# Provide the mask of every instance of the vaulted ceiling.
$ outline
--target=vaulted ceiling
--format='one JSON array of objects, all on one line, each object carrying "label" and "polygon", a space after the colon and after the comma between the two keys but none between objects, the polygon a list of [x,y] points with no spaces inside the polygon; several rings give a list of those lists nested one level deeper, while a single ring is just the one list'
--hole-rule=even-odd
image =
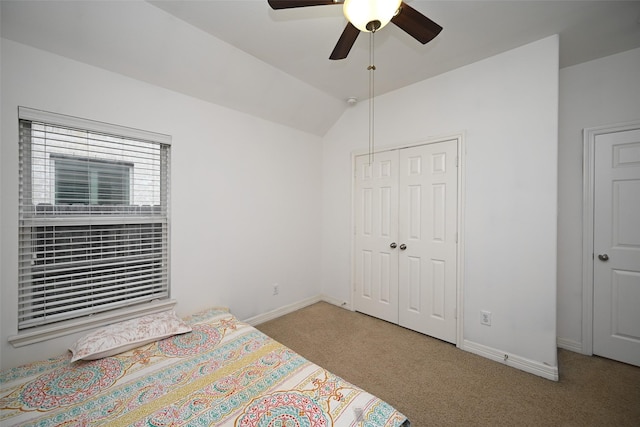
[{"label": "vaulted ceiling", "polygon": [[[367,99],[369,86],[368,73],[370,41],[369,34],[360,34],[347,59],[330,62],[329,56],[346,23],[340,4],[273,11],[264,0],[148,1],[26,1],[4,0],[0,4],[2,37],[179,92],[321,136],[332,126],[347,106],[346,98]],[[560,67],[566,67],[640,46],[640,1],[435,1],[405,0],[414,8],[444,27],[442,33],[427,45],[422,45],[394,25],[389,25],[376,33],[374,41],[375,65],[375,94],[379,95],[554,34],[560,34]]]}]

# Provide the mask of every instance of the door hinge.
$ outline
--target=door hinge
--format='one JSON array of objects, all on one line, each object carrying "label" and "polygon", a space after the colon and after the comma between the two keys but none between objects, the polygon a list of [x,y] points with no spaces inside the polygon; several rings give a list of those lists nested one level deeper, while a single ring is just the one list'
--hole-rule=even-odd
[{"label": "door hinge", "polygon": [[458,241],[458,234],[456,231],[455,236],[455,242],[457,245]]},{"label": "door hinge", "polygon": [[456,156],[455,160],[455,164],[457,168],[459,165],[459,156]]}]

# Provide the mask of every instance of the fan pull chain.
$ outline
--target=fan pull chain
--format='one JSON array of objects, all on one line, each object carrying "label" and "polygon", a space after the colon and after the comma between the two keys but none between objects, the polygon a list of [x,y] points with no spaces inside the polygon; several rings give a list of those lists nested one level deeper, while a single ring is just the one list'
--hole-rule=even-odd
[{"label": "fan pull chain", "polygon": [[376,69],[374,58],[374,38],[375,30],[370,31],[370,64],[367,69],[369,70],[369,140],[369,165],[371,165],[373,161],[374,151],[374,136],[375,132],[374,123],[374,73]]}]

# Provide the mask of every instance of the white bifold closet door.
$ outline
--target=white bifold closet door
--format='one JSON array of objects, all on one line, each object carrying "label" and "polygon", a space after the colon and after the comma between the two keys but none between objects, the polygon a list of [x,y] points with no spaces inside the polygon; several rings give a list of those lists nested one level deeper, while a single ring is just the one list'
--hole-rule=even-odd
[{"label": "white bifold closet door", "polygon": [[448,141],[376,153],[371,162],[368,155],[356,156],[355,165],[354,216],[355,220],[354,303],[356,310],[452,343],[456,343],[457,267],[457,140]]}]

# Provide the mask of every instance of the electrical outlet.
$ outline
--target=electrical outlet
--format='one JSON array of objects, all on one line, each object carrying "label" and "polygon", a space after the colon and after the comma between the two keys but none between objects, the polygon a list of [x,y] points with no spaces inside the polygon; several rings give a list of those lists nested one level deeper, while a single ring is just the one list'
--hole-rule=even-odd
[{"label": "electrical outlet", "polygon": [[275,296],[279,294],[279,286],[277,283],[273,285],[273,295]]},{"label": "electrical outlet", "polygon": [[480,320],[481,324],[489,326],[491,326],[491,312],[489,311],[481,310],[481,318]]}]

